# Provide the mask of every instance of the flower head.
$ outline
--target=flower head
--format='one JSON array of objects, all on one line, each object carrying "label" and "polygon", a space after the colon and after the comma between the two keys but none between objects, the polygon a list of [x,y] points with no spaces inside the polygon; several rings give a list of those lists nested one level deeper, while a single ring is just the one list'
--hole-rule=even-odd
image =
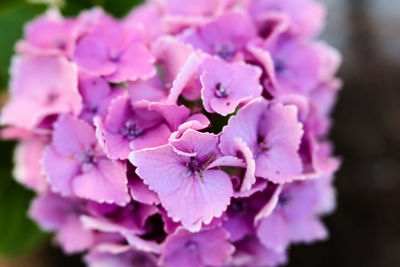
[{"label": "flower head", "polygon": [[84,12],[74,18],[65,18],[54,8],[26,25],[23,38],[16,46],[17,55],[12,59],[10,96],[0,115],[1,138],[19,140],[15,155],[15,179],[38,194],[32,203],[29,214],[44,230],[56,233],[56,242],[68,253],[85,253],[84,259],[88,266],[173,266],[177,267],[234,266],[276,266],[287,262],[287,250],[292,243],[309,242],[325,238],[328,234],[319,217],[335,209],[334,173],[340,164],[327,137],[332,123],[330,116],[341,81],[334,77],[341,60],[339,52],[315,38],[323,25],[324,9],[316,0],[190,0],[149,0],[121,19],[113,18],[98,7]]}]

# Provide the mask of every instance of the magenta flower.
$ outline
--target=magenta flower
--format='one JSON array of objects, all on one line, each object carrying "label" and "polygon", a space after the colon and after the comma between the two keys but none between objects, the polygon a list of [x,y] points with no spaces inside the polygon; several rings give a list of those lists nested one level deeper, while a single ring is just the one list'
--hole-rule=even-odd
[{"label": "magenta flower", "polygon": [[17,181],[38,194],[32,203],[29,214],[44,230],[54,232],[56,241],[66,253],[82,253],[86,264],[91,267],[108,266],[183,266],[220,266],[231,267],[278,266],[288,262],[287,252],[292,243],[308,243],[326,238],[328,233],[319,218],[335,209],[334,174],[340,166],[340,160],[333,156],[333,146],[327,137],[332,126],[331,114],[341,82],[335,75],[341,62],[340,54],[333,48],[316,38],[323,25],[324,10],[317,0],[191,0],[149,0],[122,18],[113,18],[99,8],[83,12],[75,18],[65,18],[54,7],[28,24],[24,30],[24,38],[17,43],[11,69],[10,97],[1,112],[0,121],[2,139],[17,140],[14,175]]},{"label": "magenta flower", "polygon": [[16,47],[19,52],[23,54],[36,54],[59,55],[63,55],[69,58],[71,57],[74,49],[76,40],[78,36],[79,26],[77,20],[63,18],[59,11],[56,9],[49,9],[45,14],[26,25],[24,30],[25,40],[18,42]]},{"label": "magenta flower", "polygon": [[323,239],[327,237],[327,233],[325,228],[316,216],[318,201],[318,195],[316,192],[316,188],[313,183],[301,182],[297,182],[277,189],[271,203],[264,207],[256,217],[255,221],[259,223],[257,230],[257,234],[260,240],[266,247],[279,252],[285,251],[290,242],[310,242],[308,241]]},{"label": "magenta flower", "polygon": [[[127,159],[129,154],[133,150],[137,150],[146,148],[155,147],[166,144],[173,130],[175,130],[175,125],[178,125],[185,120],[188,115],[188,111],[185,107],[166,104],[167,105],[152,103],[146,104],[146,107],[132,107],[129,97],[120,97],[113,102],[110,106],[108,114],[104,122],[98,117],[94,120],[97,128],[97,133],[100,143],[110,158],[115,159]],[[176,114],[175,116],[169,117],[170,114]]]},{"label": "magenta flower", "polygon": [[261,71],[257,68],[240,63],[225,63],[224,61],[214,58],[206,58],[201,66],[204,71],[200,78],[202,85],[202,98],[204,107],[206,111],[211,113],[215,112],[225,116],[226,115],[234,112],[237,106],[242,102],[250,100],[261,95],[262,88],[259,82]]},{"label": "magenta flower", "polygon": [[[235,164],[236,160],[231,157],[220,157],[217,146],[218,137],[214,135],[206,133],[201,133],[191,130],[187,130],[178,141],[174,142],[174,146],[170,144],[151,149],[146,149],[141,151],[133,152],[129,158],[133,165],[137,166],[137,173],[151,189],[155,191],[159,196],[161,203],[165,208],[174,221],[180,221],[189,231],[199,231],[201,227],[202,223],[209,224],[214,217],[219,217],[229,204],[233,192],[231,182],[229,176],[223,171],[218,169],[217,166]],[[159,179],[161,172],[163,175],[163,179]]]},{"label": "magenta flower", "polygon": [[174,266],[178,267],[191,266],[197,267],[206,266],[221,266],[228,261],[235,248],[227,241],[228,235],[224,230],[216,228],[216,229],[203,230],[197,233],[191,233],[184,229],[179,228],[173,235],[169,236],[165,242],[163,251],[161,257],[162,262],[164,262],[169,266]]},{"label": "magenta flower", "polygon": [[232,12],[217,18],[217,19],[198,28],[193,28],[184,32],[180,38],[194,47],[212,55],[216,55],[225,60],[232,60],[240,58],[248,42],[256,37],[256,29],[249,18],[249,17],[237,12]]},{"label": "magenta flower", "polygon": [[85,14],[83,20],[88,20],[92,27],[81,35],[75,49],[74,58],[80,69],[95,75],[105,75],[109,81],[116,83],[123,82],[129,80],[145,79],[153,75],[155,71],[153,64],[154,59],[146,45],[143,32],[140,28],[134,27],[125,27],[106,15],[100,10],[94,10]]},{"label": "magenta flower", "polygon": [[291,181],[297,176],[301,175],[303,169],[301,159],[298,153],[300,142],[303,134],[302,125],[297,119],[297,110],[295,106],[285,106],[281,104],[269,105],[267,101],[260,98],[249,103],[243,108],[239,110],[238,114],[230,119],[228,125],[224,129],[221,136],[220,150],[224,153],[229,155],[229,147],[236,138],[241,138],[247,145],[252,152],[256,163],[255,176],[261,177],[269,180],[275,183],[283,183]]},{"label": "magenta flower", "polygon": [[93,118],[97,116],[104,118],[107,114],[110,105],[113,100],[124,93],[123,89],[118,87],[112,89],[107,81],[103,78],[98,77],[89,75],[84,73],[80,73],[79,82],[78,87],[83,99],[83,106],[80,118],[86,121],[91,124],[93,124]]},{"label": "magenta flower", "polygon": [[279,14],[288,17],[290,22],[289,27],[290,33],[300,37],[300,38],[314,36],[322,29],[324,23],[325,11],[322,4],[314,0],[299,0],[295,1],[289,0],[272,0],[268,1],[258,0],[249,0],[249,11],[253,16],[259,20],[264,21],[268,18],[270,18],[274,15]]},{"label": "magenta flower", "polygon": [[61,196],[51,193],[47,194],[44,194],[36,198],[32,203],[29,212],[30,217],[39,223],[42,228],[47,231],[57,231],[58,233],[56,239],[62,246],[66,253],[71,253],[82,252],[91,246],[94,241],[94,232],[84,228],[80,221],[79,217],[82,213],[80,202],[72,199],[62,198]]},{"label": "magenta flower", "polygon": [[18,144],[14,154],[15,166],[13,173],[16,180],[27,187],[39,193],[45,193],[48,189],[48,185],[44,173],[42,172],[41,159],[46,146],[48,144],[48,140],[45,138],[34,137],[36,138],[30,138]]},{"label": "magenta flower", "polygon": [[287,257],[286,253],[280,253],[273,250],[269,249],[262,245],[258,239],[253,237],[249,237],[235,244],[236,248],[233,261],[233,265],[252,266],[278,266],[287,263]]},{"label": "magenta flower", "polygon": [[58,192],[64,196],[76,196],[100,202],[113,203],[120,205],[125,205],[129,200],[129,196],[127,191],[126,167],[120,162],[116,161],[112,161],[106,157],[99,146],[93,129],[85,122],[69,116],[62,116],[55,125],[51,144],[45,152],[44,157],[44,169],[48,177],[50,185],[53,191]]},{"label": "magenta flower", "polygon": [[[51,56],[27,56],[25,57],[15,57],[13,61],[11,69],[12,75],[10,100],[3,109],[0,120],[2,125],[9,125],[9,124],[31,130],[46,118],[47,116],[68,113],[78,115],[82,108],[81,97],[77,89],[77,71],[75,65],[63,58]],[[46,79],[42,79],[42,77],[50,77]]]}]

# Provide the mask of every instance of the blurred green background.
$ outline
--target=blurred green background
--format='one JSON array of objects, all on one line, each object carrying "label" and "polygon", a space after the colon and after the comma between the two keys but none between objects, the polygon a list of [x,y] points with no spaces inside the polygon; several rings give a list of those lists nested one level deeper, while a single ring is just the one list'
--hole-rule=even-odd
[{"label": "blurred green background", "polygon": [[[336,110],[333,115],[335,122],[331,136],[336,148],[336,153],[344,158],[343,165],[337,176],[336,184],[338,191],[338,208],[336,213],[324,219],[332,237],[327,241],[314,244],[310,247],[306,245],[298,245],[290,249],[290,261],[287,267],[338,267],[373,267],[400,266],[400,93],[400,0],[320,0],[328,5],[328,17],[327,28],[321,37],[342,51],[344,60],[339,76],[345,81]],[[13,143],[0,141],[0,267],[82,267],[80,256],[66,256],[55,246],[51,246],[51,236],[39,232],[35,225],[26,218],[26,211],[33,194],[14,182],[11,175]],[[42,4],[35,4],[20,0],[0,0],[0,103],[4,102],[6,95],[8,66],[13,52],[13,46],[16,40],[21,37],[23,24],[44,11],[47,7]],[[134,0],[66,0],[61,11],[67,15],[75,15],[81,10],[97,5],[103,6],[107,11],[117,16],[122,16],[140,1]]]}]

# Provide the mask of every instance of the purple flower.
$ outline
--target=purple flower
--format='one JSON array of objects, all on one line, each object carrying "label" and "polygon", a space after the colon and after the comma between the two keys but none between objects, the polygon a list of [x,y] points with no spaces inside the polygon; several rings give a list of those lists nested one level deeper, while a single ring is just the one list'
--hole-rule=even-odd
[{"label": "purple flower", "polygon": [[328,233],[321,222],[316,216],[318,201],[318,195],[315,187],[313,183],[303,182],[297,182],[278,188],[275,193],[275,197],[272,197],[271,202],[264,207],[256,217],[256,222],[258,222],[257,234],[261,242],[268,248],[280,252],[285,251],[290,242],[309,242],[326,238]]},{"label": "purple flower", "polygon": [[45,138],[41,138],[36,136],[35,138],[30,138],[18,144],[14,155],[15,167],[13,173],[16,180],[27,187],[34,190],[39,193],[45,193],[48,189],[48,185],[45,176],[42,171],[41,160],[46,146],[48,142]]},{"label": "purple flower", "polygon": [[17,43],[16,50],[23,54],[30,54],[63,55],[69,58],[71,57],[74,49],[76,40],[78,36],[79,24],[77,20],[63,18],[59,11],[54,8],[50,9],[43,15],[26,25],[24,29],[24,35],[25,39]]},{"label": "purple flower", "polygon": [[[78,115],[82,109],[81,98],[77,89],[77,73],[76,66],[72,63],[63,58],[51,56],[30,56],[22,57],[18,56],[13,59],[11,70],[12,75],[10,100],[5,106],[2,111],[0,121],[2,125],[9,125],[9,124],[30,130],[34,128],[47,117],[51,115],[69,113]],[[44,79],[41,77],[49,77]]]},{"label": "purple flower", "polygon": [[80,73],[79,78],[79,82],[78,87],[83,99],[83,108],[81,113],[80,118],[86,121],[91,124],[93,124],[93,118],[97,116],[104,118],[107,114],[110,105],[113,99],[117,98],[119,96],[123,95],[124,91],[120,87],[112,88],[107,81],[103,78],[98,77],[89,75],[84,73]]},{"label": "purple flower", "polygon": [[265,19],[277,14],[286,16],[290,21],[290,33],[303,38],[312,37],[319,33],[324,24],[325,12],[324,6],[320,3],[314,0],[272,0],[268,1],[258,0],[249,0],[249,11],[257,20],[265,21]]},{"label": "purple flower", "polygon": [[66,115],[60,117],[54,127],[54,131],[51,144],[46,150],[44,156],[44,169],[49,181],[52,190],[59,193],[64,196],[76,196],[100,202],[113,203],[120,205],[124,205],[129,201],[129,197],[127,187],[126,168],[123,163],[108,159],[99,146],[93,128],[83,121],[77,119]]},{"label": "purple flower", "polygon": [[240,58],[248,42],[256,37],[256,30],[249,17],[237,12],[232,12],[219,17],[211,22],[201,26],[198,28],[192,28],[183,33],[180,38],[194,47],[212,55],[216,55],[225,60],[231,61]]},{"label": "purple flower", "polygon": [[143,79],[151,77],[155,73],[154,60],[145,42],[143,35],[143,30],[137,27],[125,27],[105,14],[100,9],[96,9],[84,14],[82,20],[87,20],[86,23],[90,25],[89,29],[80,36],[75,48],[74,59],[77,63],[80,69],[95,75],[104,75],[110,81],[116,83],[132,80]]},{"label": "purple flower", "polygon": [[228,261],[235,248],[227,241],[228,235],[222,228],[216,228],[207,230],[203,230],[197,233],[192,233],[180,227],[176,232],[168,237],[164,244],[164,247],[161,256],[161,261],[165,263],[169,266],[183,267],[188,266],[200,267],[205,266],[221,266]]},{"label": "purple flower", "polygon": [[175,130],[175,126],[184,121],[189,114],[187,109],[183,106],[178,106],[169,104],[153,103],[147,103],[143,106],[132,107],[129,97],[118,97],[110,106],[108,114],[104,122],[98,117],[94,120],[97,128],[97,135],[102,146],[110,158],[115,159],[127,159],[131,151],[163,145],[167,143],[171,133]]},{"label": "purple flower", "polygon": [[301,159],[298,153],[300,142],[303,134],[302,125],[297,118],[297,110],[295,106],[285,106],[281,104],[270,105],[266,100],[259,98],[247,104],[244,108],[240,109],[236,116],[232,117],[229,121],[228,125],[223,130],[221,137],[220,149],[224,154],[228,155],[230,150],[229,146],[239,138],[245,143],[252,152],[254,158],[256,163],[255,176],[264,178],[276,183],[283,183],[291,181],[303,172]]},{"label": "purple flower", "polygon": [[92,245],[94,241],[94,232],[84,228],[80,221],[79,217],[82,213],[81,208],[81,204],[79,201],[61,197],[58,194],[48,193],[35,198],[31,205],[29,212],[30,217],[39,223],[42,228],[47,231],[57,231],[57,235],[56,238],[66,253],[75,253],[84,251]]},{"label": "purple flower", "polygon": [[235,253],[232,262],[234,267],[238,265],[247,267],[258,266],[276,266],[284,264],[287,262],[287,256],[285,252],[281,253],[275,251],[267,248],[261,244],[259,240],[255,237],[248,236],[248,237],[239,242],[235,243]]},{"label": "purple flower", "polygon": [[231,182],[228,174],[215,167],[227,164],[232,164],[235,160],[231,157],[220,157],[217,146],[218,137],[212,134],[206,133],[200,133],[189,129],[183,134],[181,138],[172,145],[170,144],[155,148],[132,152],[129,158],[133,165],[137,166],[136,172],[152,190],[156,191],[159,196],[161,203],[165,208],[174,221],[180,221],[185,227],[191,231],[199,231],[201,227],[202,223],[209,224],[214,217],[219,217],[229,204],[233,192]]},{"label": "purple flower", "polygon": [[241,102],[248,101],[261,95],[262,89],[261,85],[259,83],[261,72],[259,69],[252,66],[241,63],[232,63],[230,64],[216,58],[211,58],[211,57],[204,60],[201,66],[203,73],[200,77],[202,85],[202,98],[204,107],[207,112],[215,112],[224,116],[234,112],[236,108]]},{"label": "purple flower", "polygon": [[327,137],[332,123],[330,116],[341,82],[335,75],[341,62],[340,53],[316,37],[323,24],[324,8],[316,0],[191,0],[159,0],[148,1],[122,18],[113,18],[99,8],[83,12],[75,18],[65,18],[54,7],[28,24],[24,30],[24,39],[18,42],[11,69],[11,94],[0,115],[1,138],[17,140],[14,175],[17,181],[36,192],[37,197],[33,200],[29,214],[45,231],[55,232],[55,239],[67,253],[85,253],[84,259],[88,266],[178,266],[218,266],[233,267],[276,266],[286,263],[290,244],[302,242],[308,243],[325,238],[328,234],[319,218],[335,209],[334,173],[340,167],[340,159],[334,157],[332,145]]}]

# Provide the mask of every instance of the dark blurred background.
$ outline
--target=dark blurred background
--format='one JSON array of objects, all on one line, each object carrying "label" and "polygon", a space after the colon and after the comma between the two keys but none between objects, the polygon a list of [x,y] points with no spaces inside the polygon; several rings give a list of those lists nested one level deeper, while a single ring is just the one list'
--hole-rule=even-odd
[{"label": "dark blurred background", "polygon": [[[335,144],[337,154],[343,158],[343,166],[337,175],[336,184],[338,192],[338,207],[336,212],[325,219],[331,235],[328,241],[307,246],[301,245],[293,247],[290,251],[290,267],[338,266],[347,267],[391,267],[400,266],[400,0],[322,0],[329,6],[327,28],[321,37],[341,50],[344,60],[339,76],[345,81],[334,115],[335,123],[331,136]],[[32,266],[36,267],[81,266],[80,257],[65,257],[58,249],[51,246],[50,237],[39,232],[32,222],[24,218],[31,194],[15,183],[11,177],[12,152],[13,144],[1,142],[0,150],[0,267],[13,267]],[[7,70],[14,41],[20,37],[23,23],[46,10],[43,5],[16,0],[0,0],[0,88],[4,99],[7,82]],[[103,5],[108,12],[120,17],[139,1],[129,0],[68,0],[63,10],[64,14],[73,15],[82,9],[95,5]]]}]

